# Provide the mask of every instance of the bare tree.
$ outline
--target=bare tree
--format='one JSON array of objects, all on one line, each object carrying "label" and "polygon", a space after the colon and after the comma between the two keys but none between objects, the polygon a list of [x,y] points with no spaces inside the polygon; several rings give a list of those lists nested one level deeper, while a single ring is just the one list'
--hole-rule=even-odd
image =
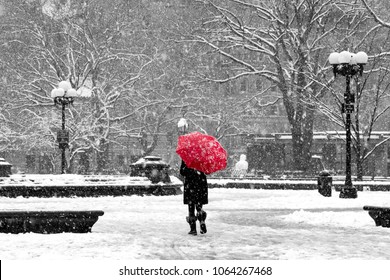
[{"label": "bare tree", "polygon": [[[374,156],[376,151],[382,147],[390,138],[386,137],[382,139],[374,145],[370,145],[374,130],[387,130],[387,127],[383,127],[384,121],[388,114],[390,108],[388,90],[390,85],[389,82],[388,54],[389,42],[388,32],[383,32],[382,24],[375,24],[379,19],[368,16],[372,13],[372,9],[365,17],[365,25],[358,28],[349,28],[348,33],[355,36],[347,36],[350,49],[354,51],[358,51],[364,49],[369,54],[369,63],[365,68],[363,77],[355,76],[353,80],[353,92],[355,99],[352,129],[352,143],[355,156],[357,177],[360,181],[368,171],[368,160]],[[343,82],[341,88],[334,83],[329,89],[329,91],[333,97],[332,101],[328,99],[318,100],[314,101],[318,104],[318,110],[326,115],[328,119],[338,126],[344,128],[346,125],[345,115],[341,114],[344,101],[344,94]],[[327,87],[331,84],[322,85]]]},{"label": "bare tree", "polygon": [[[153,43],[153,39],[143,26],[142,1],[129,2],[120,0],[112,2],[86,0],[84,1],[14,1],[6,4],[7,16],[2,18],[4,28],[3,32],[8,36],[2,45],[2,61],[6,71],[7,84],[10,84],[8,93],[15,97],[12,102],[14,110],[30,116],[29,121],[33,116],[36,121],[27,124],[47,137],[51,136],[54,144],[54,132],[60,124],[49,118],[53,113],[50,91],[62,80],[69,80],[74,88],[93,93],[90,99],[80,99],[71,107],[67,108],[67,119],[68,127],[71,131],[70,154],[71,161],[79,151],[95,151],[97,155],[98,173],[107,168],[109,145],[119,137],[139,133],[143,127],[154,127],[155,133],[165,121],[166,114],[151,113],[166,110],[170,104],[175,103],[173,96],[160,97],[153,85],[159,78],[160,63],[163,59],[158,45]],[[156,144],[155,140],[145,153],[151,152]],[[143,118],[148,111],[148,118]]]},{"label": "bare tree", "polygon": [[211,78],[214,82],[225,83],[247,77],[260,77],[276,86],[285,107],[293,138],[293,156],[295,169],[304,170],[308,168],[311,156],[310,151],[312,142],[313,124],[315,113],[315,105],[310,101],[314,98],[322,99],[326,92],[326,88],[314,81],[323,79],[329,69],[326,63],[326,52],[329,41],[333,41],[339,27],[347,21],[350,16],[343,9],[339,9],[340,4],[328,0],[304,1],[281,1],[277,0],[263,1],[242,1],[238,0],[220,1],[210,1],[201,1],[208,6],[209,12],[208,17],[204,17],[203,29],[191,37],[193,41],[209,46],[210,51],[222,56],[230,62],[230,72],[228,77],[215,76]]},{"label": "bare tree", "polygon": [[[372,7],[371,4],[370,6],[366,0],[361,0],[361,1],[367,10],[372,16],[377,23],[382,26],[388,28],[390,28],[390,23],[382,19],[378,14]],[[376,4],[380,6],[377,8],[384,10],[382,11],[387,11],[388,7],[389,8],[386,3],[378,0]]]}]

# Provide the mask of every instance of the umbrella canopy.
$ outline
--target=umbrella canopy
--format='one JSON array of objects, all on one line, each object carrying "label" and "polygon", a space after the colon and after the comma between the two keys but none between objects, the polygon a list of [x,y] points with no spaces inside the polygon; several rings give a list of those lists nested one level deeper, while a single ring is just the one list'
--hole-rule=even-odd
[{"label": "umbrella canopy", "polygon": [[181,158],[189,168],[193,168],[206,174],[210,174],[223,169],[226,168],[227,162],[227,152],[217,140],[215,137],[197,132],[193,132],[185,135],[179,136],[176,152]]}]

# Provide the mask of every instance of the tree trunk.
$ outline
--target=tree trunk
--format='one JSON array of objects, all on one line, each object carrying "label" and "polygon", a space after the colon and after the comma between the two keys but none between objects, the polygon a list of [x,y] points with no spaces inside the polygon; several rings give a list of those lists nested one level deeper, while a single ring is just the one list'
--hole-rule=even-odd
[{"label": "tree trunk", "polygon": [[311,160],[311,150],[313,139],[314,110],[313,106],[307,105],[304,106],[300,105],[296,107],[298,108],[293,108],[290,102],[287,102],[285,106],[288,115],[288,119],[291,126],[292,140],[293,164],[293,170],[307,171],[309,169]]},{"label": "tree trunk", "polygon": [[310,168],[311,155],[311,151],[313,135],[313,131],[306,127],[312,127],[313,123],[313,120],[305,120],[305,123],[301,124],[297,124],[293,125],[292,132],[292,139],[293,161],[293,166],[294,170],[298,170],[306,172]]},{"label": "tree trunk", "polygon": [[364,171],[363,164],[362,159],[361,161],[358,157],[356,162],[357,164],[357,181],[363,181]]},{"label": "tree trunk", "polygon": [[101,139],[99,147],[99,151],[97,151],[97,173],[103,173],[107,170],[108,166],[109,150],[109,145],[105,139]]}]

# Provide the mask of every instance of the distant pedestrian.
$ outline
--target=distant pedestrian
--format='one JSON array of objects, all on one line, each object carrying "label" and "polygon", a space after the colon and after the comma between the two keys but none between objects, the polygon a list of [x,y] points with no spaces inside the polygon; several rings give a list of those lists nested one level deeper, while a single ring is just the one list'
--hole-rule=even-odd
[{"label": "distant pedestrian", "polygon": [[233,171],[233,177],[243,177],[247,174],[248,168],[248,163],[246,160],[246,156],[245,154],[241,154],[240,156],[240,160],[235,164],[235,167]]},{"label": "distant pedestrian", "polygon": [[[200,224],[200,233],[203,234],[207,232],[205,221],[208,214],[203,210],[203,205],[208,203],[208,187],[206,175],[202,172],[188,167],[183,160],[180,169],[180,173],[184,178],[184,183],[183,202],[188,205],[188,216],[186,219],[190,226],[190,230],[189,234],[197,235],[196,222],[198,220]],[[197,213],[195,216],[195,209]]]}]

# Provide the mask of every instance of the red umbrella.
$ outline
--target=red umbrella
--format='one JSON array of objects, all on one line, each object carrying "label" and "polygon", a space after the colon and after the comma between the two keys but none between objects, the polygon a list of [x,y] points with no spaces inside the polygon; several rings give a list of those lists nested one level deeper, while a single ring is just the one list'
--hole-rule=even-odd
[{"label": "red umbrella", "polygon": [[217,140],[215,137],[208,135],[203,134],[199,132],[193,132],[185,135],[179,136],[176,152],[181,158],[189,168],[192,168],[205,173],[205,174],[209,174],[226,168],[227,162],[227,152]]}]

